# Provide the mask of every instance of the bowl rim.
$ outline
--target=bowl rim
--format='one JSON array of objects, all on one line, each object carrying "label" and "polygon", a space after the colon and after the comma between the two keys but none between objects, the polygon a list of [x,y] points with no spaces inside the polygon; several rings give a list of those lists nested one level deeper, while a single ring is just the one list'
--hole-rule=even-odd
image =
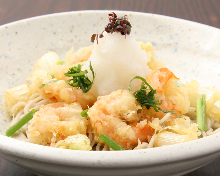
[{"label": "bowl rim", "polygon": [[[24,158],[40,161],[48,162],[63,165],[64,161],[66,165],[75,165],[85,167],[101,167],[105,166],[110,167],[131,167],[151,165],[157,165],[165,163],[171,163],[179,161],[179,159],[184,160],[194,159],[204,157],[210,155],[216,155],[216,158],[220,156],[220,151],[219,147],[220,143],[220,133],[218,133],[207,137],[184,143],[154,148],[136,150],[114,151],[88,151],[72,150],[49,147],[22,141],[4,136],[0,134],[0,152],[10,155],[14,155],[19,157]],[[101,166],[100,163],[104,163]]]},{"label": "bowl rim", "polygon": [[36,16],[26,18],[14,21],[0,25],[0,29],[2,26],[11,25],[15,25],[18,23],[22,22],[26,22],[30,20],[35,20],[43,18],[53,17],[58,15],[59,16],[71,14],[75,14],[82,13],[84,14],[89,13],[102,13],[104,14],[113,12],[117,12],[121,13],[128,14],[128,13],[138,15],[138,14],[142,15],[151,16],[159,17],[160,18],[171,19],[184,22],[187,23],[195,24],[205,26],[210,28],[214,28],[215,29],[220,30],[219,28],[209,25],[205,24],[190,20],[188,20],[180,18],[159,14],[144,12],[135,11],[117,10],[75,10],[77,11],[59,12],[47,14],[44,14]]}]

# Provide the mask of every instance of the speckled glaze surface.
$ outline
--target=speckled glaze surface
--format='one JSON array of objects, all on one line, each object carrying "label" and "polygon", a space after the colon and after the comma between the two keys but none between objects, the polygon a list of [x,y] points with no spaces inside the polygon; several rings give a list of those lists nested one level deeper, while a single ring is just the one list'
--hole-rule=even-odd
[{"label": "speckled glaze surface", "polygon": [[[220,133],[212,136],[186,143],[163,147],[144,150],[132,151],[90,152],[66,150],[42,146],[23,142],[0,135],[0,156],[14,163],[41,175],[124,175],[128,176],[141,175],[180,175],[193,170],[207,163],[220,156]],[[73,46],[76,50],[82,47],[91,45],[90,38],[93,33],[100,33],[108,20],[107,14],[111,11],[77,11],[36,17],[4,25],[0,27],[0,35],[1,39],[0,44],[0,85],[0,133],[4,134],[7,127],[8,120],[8,116],[6,112],[3,98],[5,89],[24,83],[37,59],[49,50],[56,51],[63,59],[66,52]],[[184,82],[191,79],[195,79],[199,81],[202,86],[213,87],[220,89],[220,30],[212,27],[184,20],[151,14],[119,11],[118,15],[128,15],[129,20],[133,26],[132,31],[134,37],[139,41],[152,43],[155,49],[157,57],[161,60]]]}]

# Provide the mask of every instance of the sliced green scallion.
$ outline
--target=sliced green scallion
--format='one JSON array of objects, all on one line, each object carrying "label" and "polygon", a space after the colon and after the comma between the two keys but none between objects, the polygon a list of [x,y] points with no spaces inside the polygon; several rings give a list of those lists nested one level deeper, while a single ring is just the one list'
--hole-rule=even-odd
[{"label": "sliced green scallion", "polygon": [[62,65],[67,61],[57,61],[57,65]]},{"label": "sliced green scallion", "polygon": [[[169,113],[179,116],[177,117],[182,117],[173,111],[167,111],[163,110],[160,106],[157,106],[162,104],[162,100],[159,100],[159,98],[155,96],[157,94],[156,89],[153,89],[144,78],[139,76],[135,76],[130,82],[128,89],[131,93],[132,89],[131,86],[131,82],[135,79],[140,79],[142,82],[140,90],[133,92],[133,94],[138,103],[140,104],[142,108],[145,107],[148,111],[151,107],[152,108],[157,112],[161,111],[165,113]],[[148,113],[147,111],[144,112]]]},{"label": "sliced green scallion", "polygon": [[10,137],[11,136],[17,131],[24,125],[33,118],[33,116],[36,111],[36,110],[33,109],[21,119],[7,130],[6,132],[6,136]]},{"label": "sliced green scallion", "polygon": [[49,81],[40,85],[39,87],[40,89],[47,85],[48,84],[54,82],[58,82],[60,80],[53,79]]},{"label": "sliced green scallion", "polygon": [[208,129],[207,121],[206,112],[206,98],[205,94],[202,94],[202,97],[197,99],[196,117],[196,121],[198,125],[198,129],[202,131],[207,131]]},{"label": "sliced green scallion", "polygon": [[53,73],[52,72],[48,72],[47,75],[51,75],[52,79],[56,78],[55,77]]},{"label": "sliced green scallion", "polygon": [[87,110],[83,110],[81,113],[81,116],[84,117],[88,117],[88,114],[87,113],[89,109],[85,109]]},{"label": "sliced green scallion", "polygon": [[100,139],[104,142],[111,148],[114,150],[126,150],[123,148],[113,140],[104,134],[102,132],[99,136],[99,140]]},{"label": "sliced green scallion", "polygon": [[85,64],[87,61],[84,61],[77,63],[71,66],[72,67],[76,67],[77,66],[78,68],[78,65],[82,65],[81,66]]},{"label": "sliced green scallion", "polygon": [[86,74],[89,72],[87,70],[83,71],[81,71],[81,68],[84,63],[82,62],[81,62],[70,68],[69,67],[69,71],[67,73],[63,74],[68,77],[73,77],[65,82],[67,83],[74,88],[75,87],[82,89],[83,92],[86,93],[90,90],[94,82],[95,74],[90,61],[90,69],[92,73],[93,79],[91,82],[90,80]]}]

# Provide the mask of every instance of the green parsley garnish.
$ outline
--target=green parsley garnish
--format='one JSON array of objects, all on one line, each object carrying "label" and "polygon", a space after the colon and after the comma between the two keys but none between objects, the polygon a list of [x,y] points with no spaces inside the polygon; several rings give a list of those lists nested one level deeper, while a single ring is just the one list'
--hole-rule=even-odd
[{"label": "green parsley garnish", "polygon": [[161,105],[162,103],[163,102],[158,99],[160,98],[156,98],[155,95],[156,94],[157,94],[156,90],[151,87],[144,78],[140,77],[141,76],[135,76],[130,82],[130,84],[128,88],[130,92],[131,90],[131,83],[134,79],[138,79],[142,80],[142,82],[140,90],[135,91],[133,94],[137,101],[141,106],[142,108],[145,107],[148,111],[151,107],[152,108],[157,112],[161,111],[165,113],[171,113],[177,115],[174,111],[165,111],[157,105]]},{"label": "green parsley garnish", "polygon": [[70,85],[70,86],[75,87],[82,89],[84,93],[88,92],[91,88],[94,81],[95,75],[94,71],[92,67],[91,62],[90,63],[90,69],[92,72],[93,77],[93,81],[90,81],[86,74],[89,72],[86,69],[85,71],[81,71],[82,64],[80,63],[68,69],[70,70],[66,73],[65,72],[65,76],[71,77],[73,77],[66,82]]}]

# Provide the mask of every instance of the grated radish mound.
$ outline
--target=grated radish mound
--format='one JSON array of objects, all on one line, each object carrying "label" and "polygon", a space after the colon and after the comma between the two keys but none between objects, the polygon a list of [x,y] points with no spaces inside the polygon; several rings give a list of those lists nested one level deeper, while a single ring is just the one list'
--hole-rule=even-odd
[{"label": "grated radish mound", "polygon": [[[88,76],[91,81],[92,79],[92,74],[89,67],[90,60],[95,73],[95,78],[94,83],[90,91],[90,92],[96,96],[101,96],[109,94],[114,91],[121,89],[128,89],[131,80],[136,76],[140,76],[144,78],[150,73],[150,69],[147,65],[148,59],[145,51],[141,49],[140,44],[130,35],[122,35],[118,33],[109,33],[103,32],[104,37],[98,39],[98,45],[96,40],[94,43],[94,48],[92,53],[88,61],[83,65],[82,70],[89,70]],[[141,80],[134,80],[132,83],[132,90],[134,91],[139,89],[141,84]]]}]

